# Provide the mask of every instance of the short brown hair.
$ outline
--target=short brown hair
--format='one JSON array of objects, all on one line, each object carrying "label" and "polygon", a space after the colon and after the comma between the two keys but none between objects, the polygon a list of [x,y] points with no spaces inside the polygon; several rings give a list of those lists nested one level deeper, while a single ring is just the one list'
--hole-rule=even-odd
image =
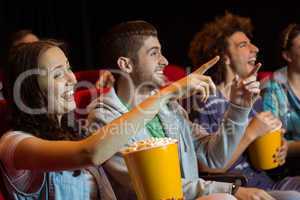
[{"label": "short brown hair", "polygon": [[151,24],[145,21],[129,21],[117,25],[112,28],[106,33],[101,42],[100,57],[102,66],[112,68],[117,68],[117,59],[122,56],[130,58],[134,60],[136,57],[138,51],[141,47],[145,39],[150,36],[157,37],[157,31],[155,27]]},{"label": "short brown hair", "polygon": [[228,46],[227,40],[230,36],[236,32],[240,31],[244,33],[250,37],[253,29],[250,18],[243,17],[226,12],[224,16],[220,17],[216,17],[214,21],[209,23],[205,24],[201,31],[196,33],[190,45],[189,53],[188,54],[194,66],[196,67],[212,58],[217,55],[221,56],[221,61],[218,62],[215,67],[211,68],[207,73],[212,76],[213,81],[217,84],[221,83],[224,79],[224,62],[223,58],[225,53]]}]

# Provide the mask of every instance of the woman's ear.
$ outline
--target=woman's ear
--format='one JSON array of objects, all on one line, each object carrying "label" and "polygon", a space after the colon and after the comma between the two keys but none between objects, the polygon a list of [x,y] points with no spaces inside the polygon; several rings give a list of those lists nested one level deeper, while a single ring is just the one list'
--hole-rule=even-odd
[{"label": "woman's ear", "polygon": [[117,61],[117,63],[119,67],[123,72],[127,73],[131,73],[132,71],[133,66],[132,65],[130,58],[124,57],[119,57]]},{"label": "woman's ear", "polygon": [[289,63],[292,62],[292,59],[289,52],[287,51],[283,51],[282,54],[283,59],[287,62]]}]

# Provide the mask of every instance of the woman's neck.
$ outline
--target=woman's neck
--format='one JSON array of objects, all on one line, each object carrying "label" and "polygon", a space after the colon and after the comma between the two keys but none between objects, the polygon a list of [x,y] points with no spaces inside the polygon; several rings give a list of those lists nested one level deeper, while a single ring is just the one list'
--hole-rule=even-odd
[{"label": "woman's neck", "polygon": [[300,100],[300,71],[296,69],[298,68],[297,67],[291,66],[290,65],[287,69],[287,76],[288,82],[291,87],[293,91]]},{"label": "woman's neck", "polygon": [[300,88],[300,72],[297,68],[296,66],[288,66],[287,71],[287,77],[289,82],[296,86]]}]

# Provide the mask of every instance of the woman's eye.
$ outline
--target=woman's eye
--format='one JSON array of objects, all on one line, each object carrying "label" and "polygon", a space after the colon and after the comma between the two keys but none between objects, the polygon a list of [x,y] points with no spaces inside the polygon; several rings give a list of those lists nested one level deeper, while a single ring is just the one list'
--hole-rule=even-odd
[{"label": "woman's eye", "polygon": [[70,66],[68,66],[67,69],[68,71],[72,71],[72,67]]},{"label": "woman's eye", "polygon": [[56,73],[54,75],[54,79],[60,78],[63,77],[63,73],[61,72]]}]

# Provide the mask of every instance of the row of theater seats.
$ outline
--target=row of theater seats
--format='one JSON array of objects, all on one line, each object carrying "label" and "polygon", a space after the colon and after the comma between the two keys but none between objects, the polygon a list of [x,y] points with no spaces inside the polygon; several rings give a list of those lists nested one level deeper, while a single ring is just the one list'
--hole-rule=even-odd
[{"label": "row of theater seats", "polygon": [[[85,118],[87,114],[85,111],[86,106],[94,99],[98,96],[102,94],[103,95],[108,92],[109,92],[110,88],[96,89],[94,85],[98,79],[99,75],[99,70],[92,70],[86,71],[75,72],[75,75],[79,84],[84,81],[88,84],[83,87],[78,87],[76,91],[74,96],[78,110],[79,108],[81,112],[76,112],[77,118]],[[0,100],[0,133],[4,133],[5,131],[9,130],[9,120],[7,116],[9,116],[9,111],[7,103],[5,100]],[[182,67],[175,65],[168,65],[164,70],[164,74],[168,77],[169,81],[173,82],[185,76],[186,72]],[[263,79],[270,76],[273,72],[259,72],[258,77],[259,80]],[[0,73],[0,80],[2,83],[4,75]],[[4,200],[4,199],[0,190],[0,200]]]}]

